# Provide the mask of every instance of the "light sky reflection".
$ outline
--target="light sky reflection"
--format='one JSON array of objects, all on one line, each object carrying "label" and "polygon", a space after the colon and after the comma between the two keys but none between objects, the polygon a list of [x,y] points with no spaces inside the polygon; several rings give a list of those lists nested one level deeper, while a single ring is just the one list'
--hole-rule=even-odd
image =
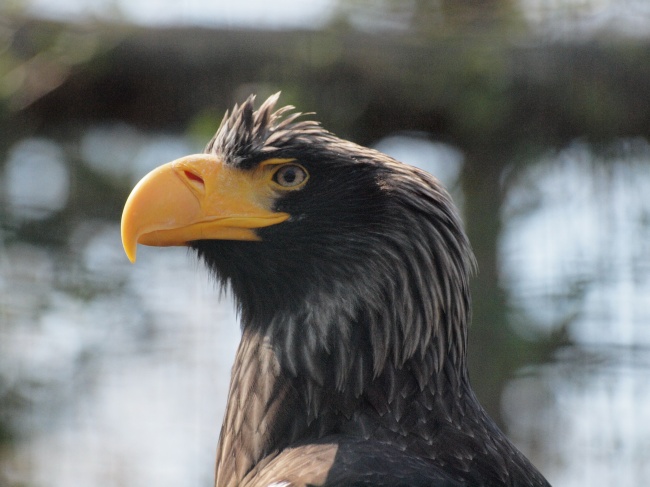
[{"label": "light sky reflection", "polygon": [[[644,406],[650,403],[647,360],[650,349],[650,286],[648,268],[650,233],[648,218],[650,214],[650,146],[644,140],[621,140],[610,146],[606,161],[586,144],[577,143],[524,169],[509,192],[503,215],[505,227],[501,247],[503,285],[508,291],[514,314],[527,320],[520,325],[548,331],[570,322],[569,334],[578,346],[573,351],[557,357],[557,362],[545,365],[538,374],[512,381],[503,399],[504,412],[516,436],[531,437],[526,431],[534,425],[545,430],[547,459],[560,465],[554,480],[557,485],[629,486],[642,485],[650,473],[647,459],[650,454],[650,409]],[[531,391],[552,390],[554,416],[546,415]],[[518,215],[522,207],[529,210]]]}]

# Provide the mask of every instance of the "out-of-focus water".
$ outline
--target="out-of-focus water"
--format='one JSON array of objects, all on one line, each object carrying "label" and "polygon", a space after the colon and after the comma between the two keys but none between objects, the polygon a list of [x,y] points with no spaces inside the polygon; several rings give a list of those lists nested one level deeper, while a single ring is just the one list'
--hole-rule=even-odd
[{"label": "out-of-focus water", "polygon": [[[239,328],[230,299],[221,296],[204,270],[184,248],[139,248],[137,265],[130,265],[121,248],[118,214],[106,218],[87,217],[84,208],[72,208],[85,185],[72,168],[70,145],[92,177],[103,179],[120,191],[158,164],[201,149],[181,137],[143,134],[125,125],[90,127],[80,139],[66,144],[42,138],[19,141],[10,151],[0,181],[3,202],[0,241],[0,421],[13,439],[0,450],[0,484],[62,487],[92,485],[129,487],[150,486],[211,486],[215,450]],[[650,380],[650,147],[644,139],[615,142],[604,154],[581,142],[552,153],[503,179],[507,190],[500,250],[501,281],[510,302],[510,325],[530,340],[566,325],[572,343],[541,366],[520,371],[504,391],[503,404],[510,434],[556,486],[639,486],[650,476]],[[462,151],[418,137],[400,135],[378,142],[378,148],[439,175],[462,203],[462,193],[457,183],[463,161]]]},{"label": "out-of-focus water", "polygon": [[[603,154],[595,153],[587,144],[577,142],[525,169],[512,185],[503,213],[506,225],[501,248],[503,283],[508,292],[512,309],[512,324],[524,334],[542,333],[568,324],[567,331],[574,345],[560,350],[553,361],[540,367],[539,375],[513,381],[505,394],[504,405],[515,406],[505,410],[515,431],[539,431],[548,460],[555,464],[557,485],[642,485],[650,475],[650,408],[645,407],[650,399],[650,191],[650,145],[641,139],[615,141]],[[550,404],[539,396],[539,390],[550,391]],[[534,403],[542,399],[542,409]],[[528,401],[531,407],[520,407]]]}]

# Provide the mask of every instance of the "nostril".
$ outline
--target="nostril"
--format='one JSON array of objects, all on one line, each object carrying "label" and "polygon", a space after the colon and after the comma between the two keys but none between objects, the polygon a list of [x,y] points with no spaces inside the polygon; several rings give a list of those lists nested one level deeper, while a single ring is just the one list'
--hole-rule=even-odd
[{"label": "nostril", "polygon": [[205,184],[203,178],[202,178],[198,175],[190,171],[184,169],[184,173],[187,179],[192,182],[196,183],[202,186]]}]

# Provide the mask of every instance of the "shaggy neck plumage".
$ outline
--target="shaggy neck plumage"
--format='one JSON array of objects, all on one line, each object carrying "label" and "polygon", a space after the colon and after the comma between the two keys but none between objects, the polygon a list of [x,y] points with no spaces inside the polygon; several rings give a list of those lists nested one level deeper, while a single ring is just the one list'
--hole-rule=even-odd
[{"label": "shaggy neck plumage", "polygon": [[469,277],[475,261],[451,199],[434,177],[373,151],[339,139],[311,121],[295,121],[299,114],[286,115],[289,106],[273,112],[277,94],[254,111],[252,98],[228,115],[205,151],[242,170],[254,169],[258,163],[270,157],[294,159],[312,171],[305,189],[277,198],[274,209],[292,215],[285,223],[257,230],[260,242],[200,241],[191,243],[223,286],[232,288],[241,316],[243,335],[232,372],[231,385],[217,455],[217,487],[243,486],[287,447],[324,438],[333,443],[345,438],[364,443],[355,454],[364,457],[368,445],[388,445],[418,461],[424,470],[433,468],[468,485],[546,485],[545,481],[501,433],[477,402],[469,385],[466,366],[467,327],[470,319]]},{"label": "shaggy neck plumage", "polygon": [[[416,413],[460,424],[467,400],[474,401],[467,379],[465,358],[466,332],[470,310],[468,279],[474,261],[457,218],[444,193],[429,201],[437,218],[416,218],[419,209],[413,208],[387,214],[389,231],[364,235],[357,246],[348,241],[343,254],[328,257],[325,247],[314,253],[321,259],[340,263],[315,283],[300,279],[301,275],[311,276],[310,262],[299,261],[296,266],[264,264],[274,256],[288,253],[286,247],[274,248],[273,242],[205,242],[195,244],[200,254],[223,282],[232,286],[241,311],[243,334],[232,375],[231,388],[219,446],[217,486],[238,485],[243,477],[261,461],[293,442],[341,433],[362,436],[367,428],[397,444],[405,438],[399,431],[417,426],[424,442],[433,441],[435,425],[414,420],[412,425],[400,423],[400,419]],[[227,262],[250,262],[250,267],[229,268]],[[385,188],[399,199],[399,187]],[[415,400],[423,408],[411,411]],[[427,177],[415,172],[407,177]]]},{"label": "shaggy neck plumage", "polygon": [[296,158],[314,169],[306,200],[278,199],[278,210],[292,214],[291,222],[259,230],[261,242],[200,241],[192,244],[223,285],[231,287],[241,313],[243,336],[233,370],[227,410],[220,439],[217,467],[217,487],[240,485],[244,476],[291,443],[338,434],[383,439],[410,448],[426,458],[439,438],[437,422],[441,420],[460,430],[466,408],[482,412],[469,388],[466,367],[466,333],[470,312],[469,280],[474,258],[450,197],[435,178],[379,153],[336,138],[311,121],[296,121],[297,114],[286,116],[287,108],[272,112],[277,97],[272,97],[254,112],[251,99],[228,115],[205,151],[221,157],[225,163],[246,170],[267,157]]}]

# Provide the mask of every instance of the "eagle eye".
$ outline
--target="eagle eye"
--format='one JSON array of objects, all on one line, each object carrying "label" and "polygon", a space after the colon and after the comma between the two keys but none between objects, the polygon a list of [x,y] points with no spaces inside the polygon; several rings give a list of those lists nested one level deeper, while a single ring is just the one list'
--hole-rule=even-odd
[{"label": "eagle eye", "polygon": [[303,184],[307,180],[308,176],[307,171],[302,166],[295,164],[287,164],[279,168],[273,175],[273,181],[279,185],[286,188],[294,188]]}]

